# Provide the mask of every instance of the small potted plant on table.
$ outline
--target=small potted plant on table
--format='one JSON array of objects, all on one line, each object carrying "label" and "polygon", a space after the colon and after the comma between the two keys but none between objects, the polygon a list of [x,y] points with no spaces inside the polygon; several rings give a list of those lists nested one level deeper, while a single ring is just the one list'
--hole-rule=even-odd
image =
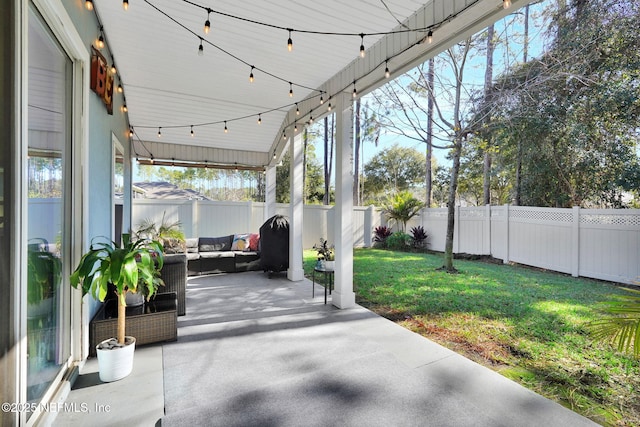
[{"label": "small potted plant on table", "polygon": [[70,277],[71,285],[76,288],[81,284],[83,294],[90,293],[96,299],[104,301],[109,289],[109,285],[113,283],[117,300],[118,314],[117,338],[106,340],[96,346],[101,380],[105,382],[115,381],[125,377],[131,373],[135,346],[135,337],[125,336],[126,304],[126,293],[144,291],[148,298],[154,294],[158,285],[156,269],[161,269],[163,264],[163,247],[159,242],[143,240],[132,242],[129,234],[123,234],[123,246],[119,248],[114,242],[104,243],[92,243],[89,251],[83,255],[77,267]]},{"label": "small potted plant on table", "polygon": [[313,247],[317,252],[318,256],[318,260],[317,267],[328,270],[335,270],[335,249],[333,245],[329,246],[328,241],[320,237],[320,243],[313,246]]}]

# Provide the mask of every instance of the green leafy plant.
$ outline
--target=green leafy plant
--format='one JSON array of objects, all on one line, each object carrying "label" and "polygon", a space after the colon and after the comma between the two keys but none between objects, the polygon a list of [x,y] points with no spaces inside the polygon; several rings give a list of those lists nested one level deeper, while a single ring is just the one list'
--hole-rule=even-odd
[{"label": "green leafy plant", "polygon": [[408,191],[400,191],[390,198],[383,210],[383,211],[391,221],[398,222],[401,224],[401,231],[405,232],[407,222],[420,212],[424,204],[417,199]]},{"label": "green leafy plant", "polygon": [[594,338],[599,340],[613,343],[619,351],[633,354],[636,358],[640,357],[640,290],[625,288],[624,289],[634,294],[620,296],[618,300],[606,303],[605,313],[610,316],[590,322],[588,326]]},{"label": "green leafy plant", "polygon": [[83,294],[91,293],[92,297],[104,302],[111,283],[114,287],[118,303],[118,318],[117,339],[120,344],[125,344],[125,311],[126,307],[125,296],[126,292],[138,292],[144,288],[148,298],[152,297],[161,281],[155,272],[163,267],[163,247],[158,241],[140,240],[132,241],[129,234],[123,234],[123,246],[118,248],[114,242],[108,242],[92,243],[89,251],[83,255],[78,265],[70,277],[71,285],[77,289],[80,284]]},{"label": "green leafy plant", "polygon": [[386,242],[388,249],[399,250],[405,250],[410,247],[411,240],[411,236],[403,232],[396,232],[387,238]]},{"label": "green leafy plant", "polygon": [[159,225],[156,222],[149,218],[142,221],[135,232],[136,239],[149,239],[161,243],[167,253],[177,253],[185,251],[185,237],[184,233],[181,229],[182,225],[180,221],[169,222],[166,218],[166,210]]},{"label": "green leafy plant", "polygon": [[60,260],[57,256],[46,249],[43,245],[30,244],[27,259],[27,275],[28,279],[27,298],[28,304],[36,304],[47,298],[53,297],[56,285],[59,283],[61,274],[61,264]]},{"label": "green leafy plant", "polygon": [[333,245],[329,246],[328,241],[320,237],[320,243],[313,246],[313,247],[317,252],[318,256],[318,260],[322,259],[326,261],[335,261],[335,249]]}]

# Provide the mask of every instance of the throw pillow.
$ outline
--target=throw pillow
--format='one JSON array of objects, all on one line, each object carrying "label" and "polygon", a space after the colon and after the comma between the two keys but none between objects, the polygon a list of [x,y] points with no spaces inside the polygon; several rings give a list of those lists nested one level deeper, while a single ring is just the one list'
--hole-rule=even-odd
[{"label": "throw pillow", "polygon": [[258,251],[260,236],[259,234],[255,233],[256,234],[251,234],[249,238],[249,250],[252,251]]},{"label": "throw pillow", "polygon": [[232,251],[242,251],[249,246],[249,234],[235,234],[234,237],[231,248]]}]

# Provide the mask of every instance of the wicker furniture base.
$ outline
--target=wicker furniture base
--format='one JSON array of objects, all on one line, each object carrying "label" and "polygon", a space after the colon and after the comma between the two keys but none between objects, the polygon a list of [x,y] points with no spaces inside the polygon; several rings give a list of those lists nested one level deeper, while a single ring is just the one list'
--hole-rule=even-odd
[{"label": "wicker furniture base", "polygon": [[160,276],[165,283],[165,287],[160,289],[164,292],[170,293],[175,291],[177,298],[177,312],[178,316],[182,316],[186,314],[186,294],[185,296],[187,279],[187,257],[183,254],[167,254],[164,258],[164,265],[160,272]]},{"label": "wicker furniture base", "polygon": [[[177,306],[175,293],[165,293],[156,295],[154,300],[139,307],[128,307],[126,318],[126,335],[135,337],[137,345],[166,341],[177,341]],[[108,300],[102,306],[90,323],[89,336],[90,340],[89,353],[91,357],[96,355],[95,346],[104,340],[117,336],[117,300]]]}]

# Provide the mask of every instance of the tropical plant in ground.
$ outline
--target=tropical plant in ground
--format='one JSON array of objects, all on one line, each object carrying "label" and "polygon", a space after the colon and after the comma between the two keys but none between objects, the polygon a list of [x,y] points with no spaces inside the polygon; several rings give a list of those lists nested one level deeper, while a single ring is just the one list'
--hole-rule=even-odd
[{"label": "tropical plant in ground", "polygon": [[400,223],[402,232],[406,231],[406,225],[409,220],[418,214],[423,207],[423,203],[414,197],[410,191],[401,191],[392,196],[388,201],[386,205],[382,210],[389,219],[389,220]]},{"label": "tropical plant in ground", "polygon": [[412,240],[412,243],[415,248],[424,248],[426,245],[426,241],[428,237],[427,233],[425,231],[423,226],[417,226],[411,228],[410,232]]},{"label": "tropical plant in ground", "polygon": [[394,250],[407,250],[410,246],[412,239],[409,235],[403,232],[399,231],[392,234],[387,238],[386,243],[387,248]]},{"label": "tropical plant in ground", "polygon": [[384,226],[379,226],[374,229],[374,236],[373,240],[377,246],[381,247],[385,247],[387,238],[393,233],[390,227]]},{"label": "tropical plant in ground", "polygon": [[610,316],[596,320],[588,324],[594,337],[600,340],[612,342],[620,352],[625,352],[632,353],[636,358],[640,358],[640,291],[632,289],[625,288],[626,291],[634,293],[633,295],[621,295],[618,300],[606,303],[607,307],[604,312]]}]

